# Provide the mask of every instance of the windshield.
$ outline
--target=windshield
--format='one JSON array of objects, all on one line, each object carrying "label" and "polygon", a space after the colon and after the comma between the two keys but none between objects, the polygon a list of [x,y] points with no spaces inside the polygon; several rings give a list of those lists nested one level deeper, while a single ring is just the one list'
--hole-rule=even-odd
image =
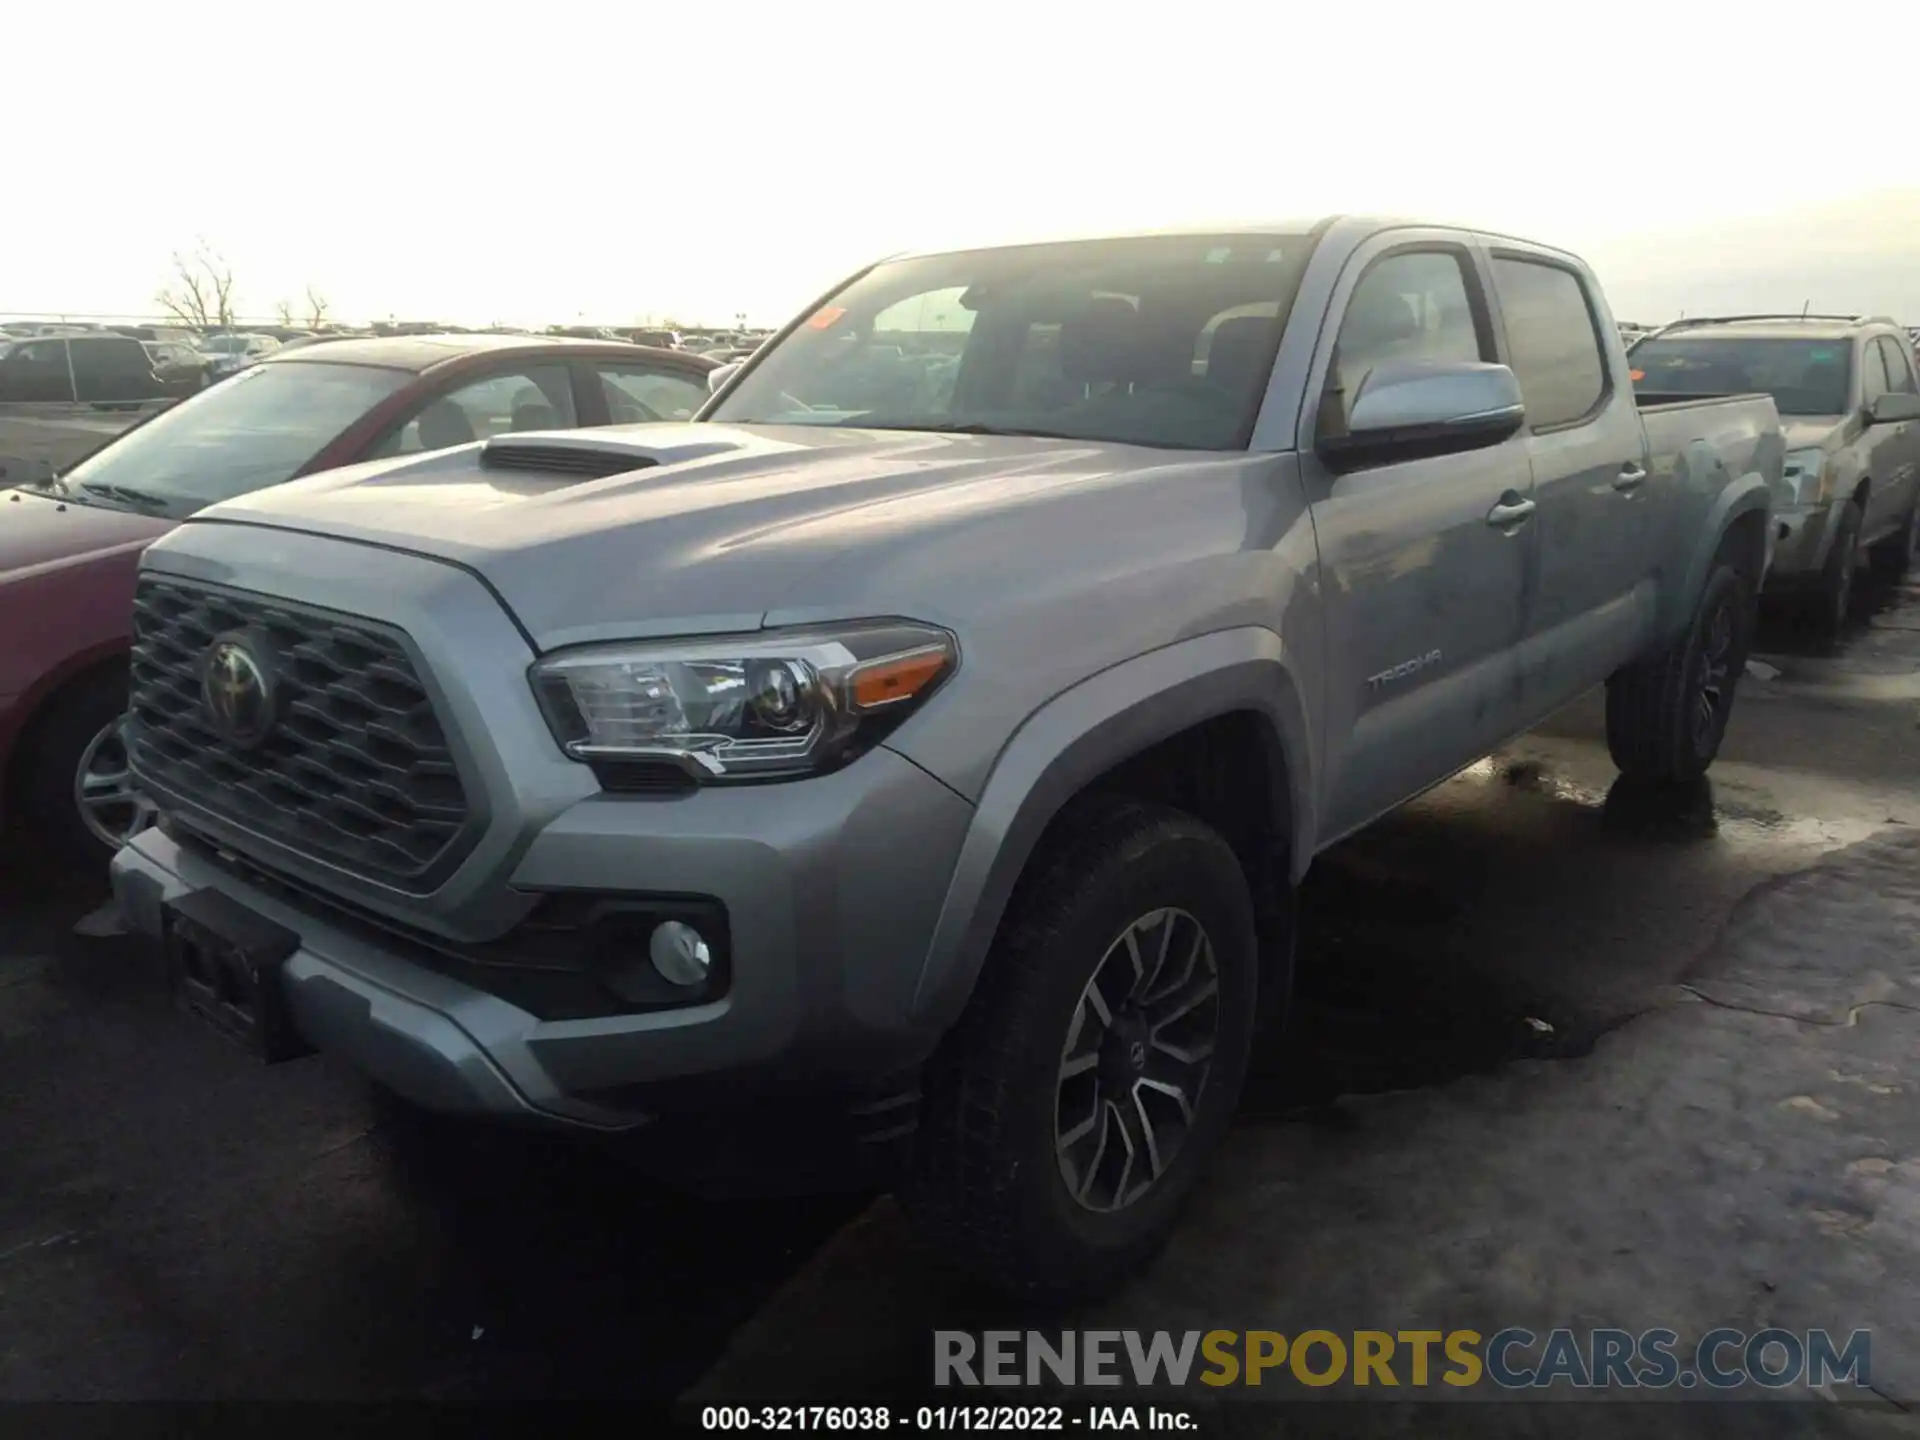
[{"label": "windshield", "polygon": [[84,460],[60,478],[66,490],[90,488],[112,500],[115,491],[139,492],[165,504],[166,513],[179,515],[289,479],[327,444],[379,402],[411,382],[410,373],[381,368],[289,360],[248,369],[171,407]]},{"label": "windshield", "polygon": [[1631,375],[1637,390],[1676,395],[1705,395],[1765,392],[1771,394],[1781,415],[1836,416],[1845,413],[1850,389],[1851,342],[1842,340],[1693,335],[1646,340],[1634,348],[1630,356]]},{"label": "windshield", "polygon": [[918,257],[882,264],[850,283],[762,357],[703,419],[729,423],[782,423],[1044,435],[1175,448],[1236,449],[1247,444],[1278,341],[1311,242],[1301,234],[1152,237],[994,249]]}]

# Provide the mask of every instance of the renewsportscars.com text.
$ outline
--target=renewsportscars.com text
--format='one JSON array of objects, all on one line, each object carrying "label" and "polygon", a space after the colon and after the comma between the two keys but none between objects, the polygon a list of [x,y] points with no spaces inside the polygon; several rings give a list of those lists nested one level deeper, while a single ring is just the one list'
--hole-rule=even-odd
[{"label": "renewsportscars.com text", "polygon": [[1740,1388],[1871,1384],[1871,1335],[1862,1329],[1849,1332],[1715,1329],[1687,1343],[1673,1329],[1535,1332],[1513,1326],[1485,1336],[1474,1330],[1266,1331],[934,1331],[934,1384],[939,1387],[1108,1386],[1346,1386],[1404,1390],[1432,1387],[1731,1390]]}]

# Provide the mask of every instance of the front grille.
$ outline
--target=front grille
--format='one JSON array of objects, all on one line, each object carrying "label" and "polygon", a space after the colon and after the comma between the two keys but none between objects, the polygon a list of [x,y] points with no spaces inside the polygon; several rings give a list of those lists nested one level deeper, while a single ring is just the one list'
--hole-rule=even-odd
[{"label": "front grille", "polygon": [[[461,854],[472,810],[435,707],[398,632],[372,622],[263,596],[142,575],[135,595],[129,745],[133,770],[153,789],[295,852],[416,893],[430,889]],[[271,669],[279,694],[276,723],[264,739],[247,749],[223,739],[202,699],[202,668],[215,638],[243,631],[246,645]]]},{"label": "front grille", "polygon": [[512,445],[489,444],[482,452],[481,463],[484,469],[572,476],[583,478],[604,478],[654,466],[657,462],[647,457],[602,450],[564,446]]}]

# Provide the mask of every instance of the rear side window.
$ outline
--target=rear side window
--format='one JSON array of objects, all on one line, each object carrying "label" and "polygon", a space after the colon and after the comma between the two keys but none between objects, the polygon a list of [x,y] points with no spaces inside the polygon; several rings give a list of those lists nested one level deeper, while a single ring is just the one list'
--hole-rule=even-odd
[{"label": "rear side window", "polygon": [[600,364],[598,371],[612,423],[642,423],[690,419],[707,398],[708,389],[705,383],[684,373],[649,367]]},{"label": "rear side window", "polygon": [[1492,263],[1510,351],[1510,362],[1521,387],[1530,427],[1535,431],[1568,424],[1588,416],[1598,407],[1607,390],[1606,354],[1582,282],[1575,272],[1554,264],[1498,255]]}]

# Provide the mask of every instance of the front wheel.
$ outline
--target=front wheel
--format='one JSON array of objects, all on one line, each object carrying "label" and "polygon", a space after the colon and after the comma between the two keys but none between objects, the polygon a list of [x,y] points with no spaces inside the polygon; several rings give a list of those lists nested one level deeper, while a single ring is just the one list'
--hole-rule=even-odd
[{"label": "front wheel", "polygon": [[1184,812],[1126,802],[1100,802],[1083,807],[1035,871],[1024,877],[965,1013],[933,1062],[903,1201],[923,1234],[1007,1292],[1038,1299],[1083,1298],[1113,1289],[1156,1252],[1172,1232],[1180,1205],[1232,1119],[1246,1070],[1256,1008],[1257,946],[1252,902],[1237,858],[1219,834]]},{"label": "front wheel", "polygon": [[127,699],[125,673],[114,669],[85,678],[57,699],[37,719],[27,739],[23,760],[23,821],[34,829],[24,838],[37,850],[71,862],[103,864],[124,842],[152,822],[153,811],[135,789],[128,762],[122,721]]},{"label": "front wheel", "polygon": [[1746,576],[1724,562],[1713,568],[1688,630],[1666,650],[1622,668],[1607,682],[1606,727],[1609,750],[1621,773],[1640,779],[1684,783],[1697,782],[1717,756],[1750,646],[1755,610],[1754,592]]}]

